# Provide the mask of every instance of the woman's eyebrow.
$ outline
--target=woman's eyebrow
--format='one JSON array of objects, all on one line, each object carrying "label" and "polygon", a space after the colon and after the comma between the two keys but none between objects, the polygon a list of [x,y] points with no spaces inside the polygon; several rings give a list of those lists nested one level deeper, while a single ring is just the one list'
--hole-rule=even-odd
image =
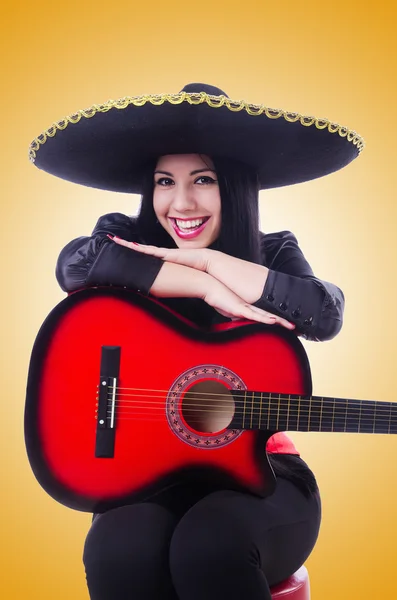
[{"label": "woman's eyebrow", "polygon": [[206,169],[201,169],[195,170],[190,173],[190,175],[193,175],[204,172],[208,172],[209,171],[215,173],[215,170],[210,168],[204,168]]},{"label": "woman's eyebrow", "polygon": [[[193,175],[204,172],[208,172],[209,171],[215,173],[215,170],[208,168],[204,168],[206,169],[201,169],[195,170],[190,173],[190,175]],[[171,177],[175,176],[171,173],[166,171],[157,170],[153,173],[156,174],[164,174]]]}]

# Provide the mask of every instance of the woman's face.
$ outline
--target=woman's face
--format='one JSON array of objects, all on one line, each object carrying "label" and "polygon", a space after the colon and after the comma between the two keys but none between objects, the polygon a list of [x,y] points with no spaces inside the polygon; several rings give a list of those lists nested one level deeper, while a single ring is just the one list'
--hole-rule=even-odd
[{"label": "woman's face", "polygon": [[215,241],[219,234],[221,225],[221,202],[217,178],[212,161],[209,157],[196,154],[163,155],[157,163],[154,174],[154,184],[153,205],[158,221],[174,240],[179,248],[204,248],[209,246]]}]

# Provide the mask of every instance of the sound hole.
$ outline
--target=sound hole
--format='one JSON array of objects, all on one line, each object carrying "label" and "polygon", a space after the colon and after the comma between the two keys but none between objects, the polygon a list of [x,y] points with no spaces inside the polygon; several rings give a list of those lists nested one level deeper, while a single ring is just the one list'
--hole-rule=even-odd
[{"label": "sound hole", "polygon": [[194,384],[185,394],[182,401],[182,415],[188,425],[193,429],[199,432],[214,433],[224,429],[230,424],[234,415],[235,407],[234,400],[230,390],[218,381],[206,380]]}]

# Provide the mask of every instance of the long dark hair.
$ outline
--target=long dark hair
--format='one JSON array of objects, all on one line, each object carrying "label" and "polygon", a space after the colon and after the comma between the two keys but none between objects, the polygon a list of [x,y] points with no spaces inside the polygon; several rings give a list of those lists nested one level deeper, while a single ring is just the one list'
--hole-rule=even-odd
[{"label": "long dark hair", "polygon": [[[259,237],[259,209],[258,205],[259,185],[258,177],[255,170],[241,163],[223,158],[212,157],[217,176],[221,200],[221,227],[219,236],[210,247],[233,256],[256,263],[261,263]],[[146,243],[166,247],[176,247],[175,243],[157,220],[153,205],[154,178],[153,174],[158,160],[154,160],[144,168],[142,186],[141,204],[137,222],[141,234]]]}]

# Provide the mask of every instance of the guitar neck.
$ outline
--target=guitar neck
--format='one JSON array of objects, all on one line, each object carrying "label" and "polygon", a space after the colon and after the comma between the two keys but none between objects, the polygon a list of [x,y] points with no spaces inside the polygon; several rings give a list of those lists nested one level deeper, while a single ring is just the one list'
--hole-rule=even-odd
[{"label": "guitar neck", "polygon": [[390,402],[332,398],[317,396],[302,396],[294,394],[289,395],[266,393],[250,391],[232,391],[236,406],[235,415],[231,424],[234,428],[245,429],[254,429],[276,431],[302,431],[368,433],[389,434],[397,434],[397,403]]}]

